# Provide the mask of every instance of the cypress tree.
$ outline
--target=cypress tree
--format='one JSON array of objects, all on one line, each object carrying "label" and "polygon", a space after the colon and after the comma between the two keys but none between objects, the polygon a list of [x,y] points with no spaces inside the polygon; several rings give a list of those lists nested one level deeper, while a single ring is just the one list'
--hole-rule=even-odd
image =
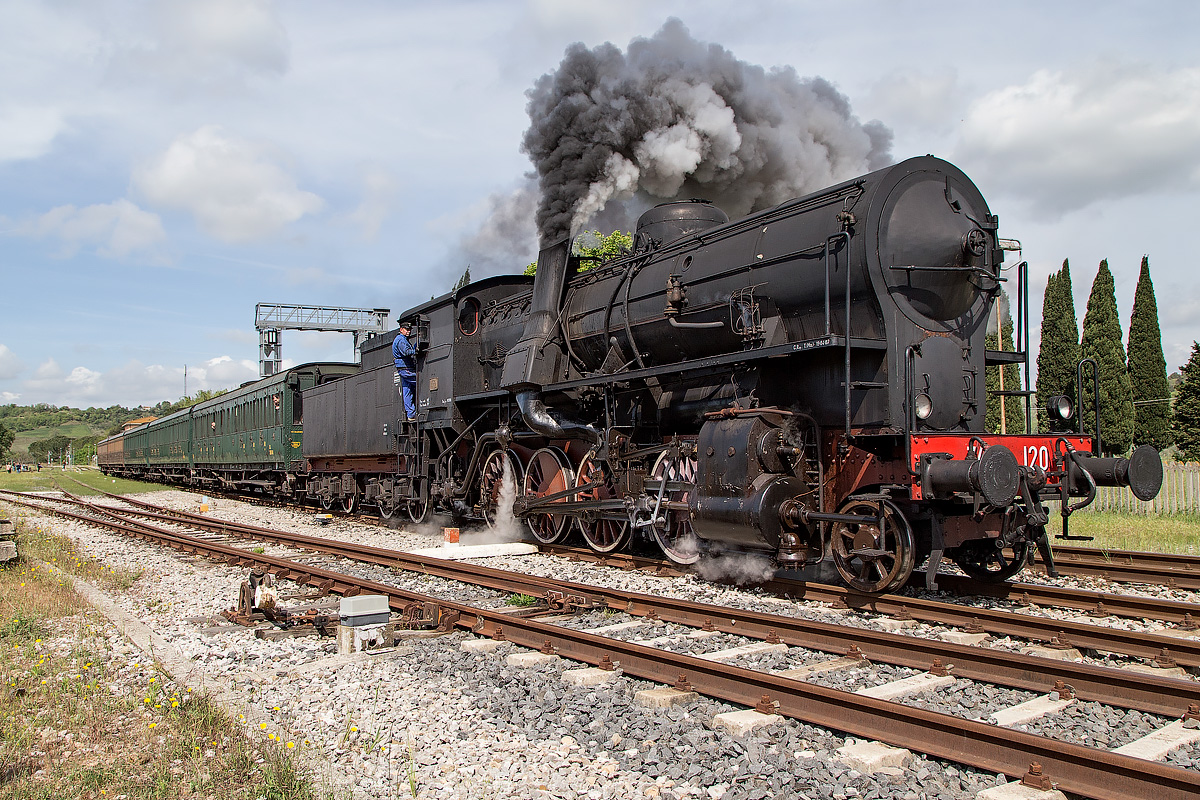
[{"label": "cypress tree", "polygon": [[[1129,449],[1133,439],[1133,415],[1132,394],[1115,297],[1114,281],[1106,260],[1102,260],[1087,305],[1080,348],[1082,357],[1094,359],[1098,368],[1099,384],[1100,428],[1103,451],[1111,455],[1123,453]],[[1085,385],[1081,387],[1082,401],[1079,405],[1085,429],[1089,431],[1095,427],[1095,409],[1091,404],[1090,373],[1085,376]]]},{"label": "cypress tree", "polygon": [[1168,381],[1155,295],[1148,264],[1148,256],[1143,256],[1132,310],[1128,341],[1128,366],[1134,403],[1135,421],[1133,440],[1135,445],[1149,444],[1161,451],[1171,444],[1169,413],[1170,386]]},{"label": "cypress tree", "polygon": [[1177,387],[1172,416],[1172,431],[1181,459],[1187,461],[1200,460],[1200,343],[1194,342],[1190,358],[1181,371],[1183,377]]},{"label": "cypress tree", "polygon": [[[1025,432],[1024,398],[1017,396],[1002,397],[992,394],[997,391],[1012,391],[1021,389],[1021,372],[1018,363],[987,367],[985,381],[988,394],[985,418],[985,429],[992,433],[1020,434]],[[1014,349],[1014,324],[1008,309],[1008,298],[1002,291],[998,303],[1001,321],[999,338],[995,333],[987,333],[985,346],[989,349],[1010,351]],[[1004,410],[1004,427],[1000,423],[1002,405]]]},{"label": "cypress tree", "polygon": [[471,282],[470,269],[469,264],[463,274],[453,287],[451,291],[456,292],[467,285]]},{"label": "cypress tree", "polygon": [[1080,358],[1079,336],[1068,260],[1064,259],[1062,268],[1049,276],[1044,298],[1041,340],[1037,362],[1036,403],[1043,416],[1046,403],[1054,396],[1065,395],[1077,402],[1075,387],[1077,365]]}]

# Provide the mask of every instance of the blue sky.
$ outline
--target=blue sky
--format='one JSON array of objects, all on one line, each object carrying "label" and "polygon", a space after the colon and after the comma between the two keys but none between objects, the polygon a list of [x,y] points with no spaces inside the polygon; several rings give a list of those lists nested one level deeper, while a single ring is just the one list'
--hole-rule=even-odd
[{"label": "blue sky", "polygon": [[[0,403],[73,405],[150,404],[182,396],[185,363],[189,390],[230,387],[257,376],[256,302],[403,308],[448,290],[461,273],[491,200],[520,188],[531,165],[520,151],[527,88],[557,66],[570,42],[627,44],[677,16],[697,39],[721,44],[743,61],[825,78],[847,97],[858,120],[880,120],[893,130],[895,159],[932,152],[955,163],[976,181],[1001,221],[1001,235],[1022,240],[1032,271],[1035,326],[1046,275],[1070,257],[1080,320],[1099,259],[1110,259],[1123,326],[1127,326],[1140,257],[1148,253],[1157,292],[1169,369],[1179,368],[1200,335],[1200,288],[1193,277],[1192,222],[1200,212],[1200,7],[1193,3],[861,3],[852,7],[824,2],[347,2],[61,0],[43,3],[8,0],[0,32],[0,266],[5,298],[0,315]],[[284,332],[282,353],[288,362],[350,359],[349,335]],[[531,239],[506,257],[516,272],[533,256]]]}]

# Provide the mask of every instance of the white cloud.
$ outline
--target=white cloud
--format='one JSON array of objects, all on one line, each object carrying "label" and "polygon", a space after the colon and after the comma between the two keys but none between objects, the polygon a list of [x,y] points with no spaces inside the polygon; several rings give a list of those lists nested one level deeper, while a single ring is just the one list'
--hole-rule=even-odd
[{"label": "white cloud", "polygon": [[25,363],[5,344],[0,343],[0,380],[12,379],[18,376],[26,367]]},{"label": "white cloud", "polygon": [[[195,370],[197,378],[201,383],[197,388],[211,389],[230,388],[238,386],[244,382],[258,379],[258,366],[257,362],[244,359],[236,360],[228,356],[221,356],[210,360]],[[192,391],[191,382],[192,370],[189,369],[189,391]]]},{"label": "white cloud", "polygon": [[1200,68],[1160,71],[1144,66],[1104,63],[1087,72],[1067,73],[1039,70],[1026,83],[993,91],[973,103],[963,126],[955,158],[991,184],[1027,199],[1041,213],[1057,215],[1103,200],[1157,191],[1193,191],[1200,187]]},{"label": "white cloud", "polygon": [[191,134],[178,137],[161,156],[135,172],[134,183],[150,202],[161,207],[190,212],[204,231],[226,242],[243,242],[272,235],[307,214],[314,214],[324,206],[318,195],[298,189],[294,179],[272,160],[262,147],[226,136],[218,126],[204,126]]},{"label": "white cloud", "polygon": [[5,404],[14,404],[22,395],[8,391],[2,391],[0,394],[0,400]]},{"label": "white cloud", "polygon": [[38,158],[48,152],[55,138],[64,127],[64,123],[61,111],[55,108],[47,107],[16,106],[0,109],[0,162],[7,161]]},{"label": "white cloud", "polygon": [[127,34],[134,41],[122,42],[112,57],[111,74],[132,81],[146,81],[176,90],[193,88],[206,91],[242,84],[254,76],[278,76],[287,72],[290,58],[290,45],[287,33],[271,0],[177,0],[169,3],[151,3],[144,20],[146,27],[138,31],[136,20]]},{"label": "white cloud", "polygon": [[375,239],[383,222],[391,211],[391,207],[398,188],[395,178],[385,167],[376,165],[366,171],[363,180],[363,199],[359,206],[348,215],[349,220],[361,229],[364,238],[370,241]]},{"label": "white cloud", "polygon": [[65,255],[73,254],[83,247],[93,248],[100,256],[125,258],[138,251],[145,251],[154,256],[158,245],[167,239],[159,215],[144,210],[124,198],[112,203],[91,205],[79,208],[73,205],[59,206],[29,222],[17,226],[15,233],[41,238],[52,237],[61,240]]},{"label": "white cloud", "polygon": [[877,82],[861,103],[856,103],[857,109],[869,109],[866,114],[886,121],[889,126],[912,136],[914,129],[946,134],[959,118],[968,96],[966,88],[960,84],[955,70],[949,69],[932,73],[910,70],[893,72]]},{"label": "white cloud", "polygon": [[[48,359],[35,370],[33,377],[22,382],[20,394],[7,392],[15,397],[26,396],[29,402],[43,402],[76,407],[122,405],[129,407],[155,404],[164,400],[174,401],[183,395],[184,384],[183,367],[148,365],[135,361],[101,372],[82,366],[76,366],[66,373],[54,359]],[[236,360],[228,356],[217,356],[198,365],[188,365],[187,389],[190,394],[200,389],[228,389],[258,378],[258,364],[249,360]]]}]

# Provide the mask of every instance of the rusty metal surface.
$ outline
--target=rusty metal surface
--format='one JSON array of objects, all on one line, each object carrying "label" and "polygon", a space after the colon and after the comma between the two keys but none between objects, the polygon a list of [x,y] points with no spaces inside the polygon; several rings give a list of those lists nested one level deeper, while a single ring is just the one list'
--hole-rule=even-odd
[{"label": "rusty metal surface", "polygon": [[[1135,619],[1150,619],[1179,624],[1187,619],[1200,620],[1200,604],[1183,602],[1136,595],[1109,593],[1027,583],[1011,583],[989,584],[962,576],[939,574],[938,587],[960,596],[973,595],[984,596],[1021,603],[1025,597],[1035,605],[1051,607],[1076,609],[1098,617],[1113,616]],[[909,586],[916,589],[924,589],[924,573],[910,581]]]},{"label": "rusty metal surface", "polygon": [[679,654],[670,654],[635,644],[523,620],[524,627],[504,626],[504,639],[536,649],[549,640],[557,653],[576,660],[597,663],[605,655],[628,674],[667,684],[683,679],[703,694],[753,708],[766,695],[776,706],[777,713],[856,736],[875,739],[975,767],[1020,778],[1034,761],[1041,764],[1062,790],[1101,800],[1126,800],[1131,797],[1194,798],[1200,790],[1200,773],[1062,742],[1009,729],[826,688],[804,682]]},{"label": "rusty metal surface", "polygon": [[1069,642],[1071,646],[1152,660],[1166,648],[1179,664],[1200,667],[1200,641],[1162,634],[1127,631],[1117,628],[1043,617],[1023,613],[1018,609],[989,609],[897,595],[863,595],[844,588],[819,584],[798,584],[787,582],[770,582],[763,586],[784,595],[804,599],[843,604],[847,607],[892,616],[903,612],[920,621],[966,628],[969,624],[993,634],[1047,642],[1057,639]]},{"label": "rusty metal surface", "polygon": [[[1118,551],[1083,548],[1063,548],[1055,547],[1055,560],[1059,573],[1067,575],[1084,575],[1104,578],[1114,582],[1129,583],[1139,583],[1191,590],[1200,589],[1200,561],[1194,556],[1175,556],[1168,554],[1155,554],[1130,551]],[[1044,565],[1039,559],[1034,567],[1044,572]]]},{"label": "rusty metal surface", "polygon": [[[1180,665],[1200,667],[1200,640],[1176,637],[1164,634],[1133,632],[1110,627],[1036,616],[1011,609],[990,609],[893,594],[871,595],[832,585],[781,580],[773,580],[758,585],[780,596],[827,603],[894,617],[906,618],[1042,642],[1065,639],[1074,646],[1149,660],[1156,659],[1165,648]],[[1167,600],[1160,613],[1166,618],[1174,609],[1187,614],[1182,605]],[[605,560],[614,566],[619,559],[609,555]],[[587,555],[575,551],[575,558],[590,560]],[[1029,605],[1037,605],[1030,595]],[[1019,594],[1014,600],[1022,602]]]},{"label": "rusty metal surface", "polygon": [[[868,737],[990,771],[1016,776],[1025,774],[1031,762],[1041,764],[1063,790],[1099,800],[1122,800],[1129,797],[1154,797],[1158,800],[1194,798],[1200,790],[1200,773],[1066,743],[977,722],[822,687],[773,675],[643,646],[446,601],[426,598],[383,584],[187,536],[147,526],[113,522],[108,526],[141,536],[150,536],[189,551],[211,553],[231,561],[296,575],[343,592],[352,589],[388,595],[391,607],[399,612],[418,599],[436,603],[462,627],[536,649],[550,650],[573,659],[594,664],[614,662],[627,674],[666,683],[684,680],[708,696],[751,707],[761,701],[774,703],[777,711],[790,717],[857,736]],[[81,518],[77,513],[57,511],[66,517]]]},{"label": "rusty metal surface", "polygon": [[1200,576],[1200,556],[1183,554],[1159,553],[1090,547],[1058,545],[1054,544],[1053,549],[1056,560],[1077,561],[1102,560],[1112,562],[1121,562],[1150,569],[1173,569],[1194,572]]}]

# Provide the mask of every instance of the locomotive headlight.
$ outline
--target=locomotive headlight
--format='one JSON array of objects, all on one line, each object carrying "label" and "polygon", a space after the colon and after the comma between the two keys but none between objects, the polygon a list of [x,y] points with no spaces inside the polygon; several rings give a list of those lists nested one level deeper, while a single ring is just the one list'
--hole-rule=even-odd
[{"label": "locomotive headlight", "polygon": [[915,395],[913,399],[913,406],[915,415],[917,419],[924,420],[928,419],[931,415],[933,411],[933,402],[929,395],[922,392]]},{"label": "locomotive headlight", "polygon": [[1073,404],[1069,397],[1065,396],[1055,396],[1048,401],[1047,408],[1047,412],[1051,422],[1064,423],[1072,419],[1074,412]]}]

